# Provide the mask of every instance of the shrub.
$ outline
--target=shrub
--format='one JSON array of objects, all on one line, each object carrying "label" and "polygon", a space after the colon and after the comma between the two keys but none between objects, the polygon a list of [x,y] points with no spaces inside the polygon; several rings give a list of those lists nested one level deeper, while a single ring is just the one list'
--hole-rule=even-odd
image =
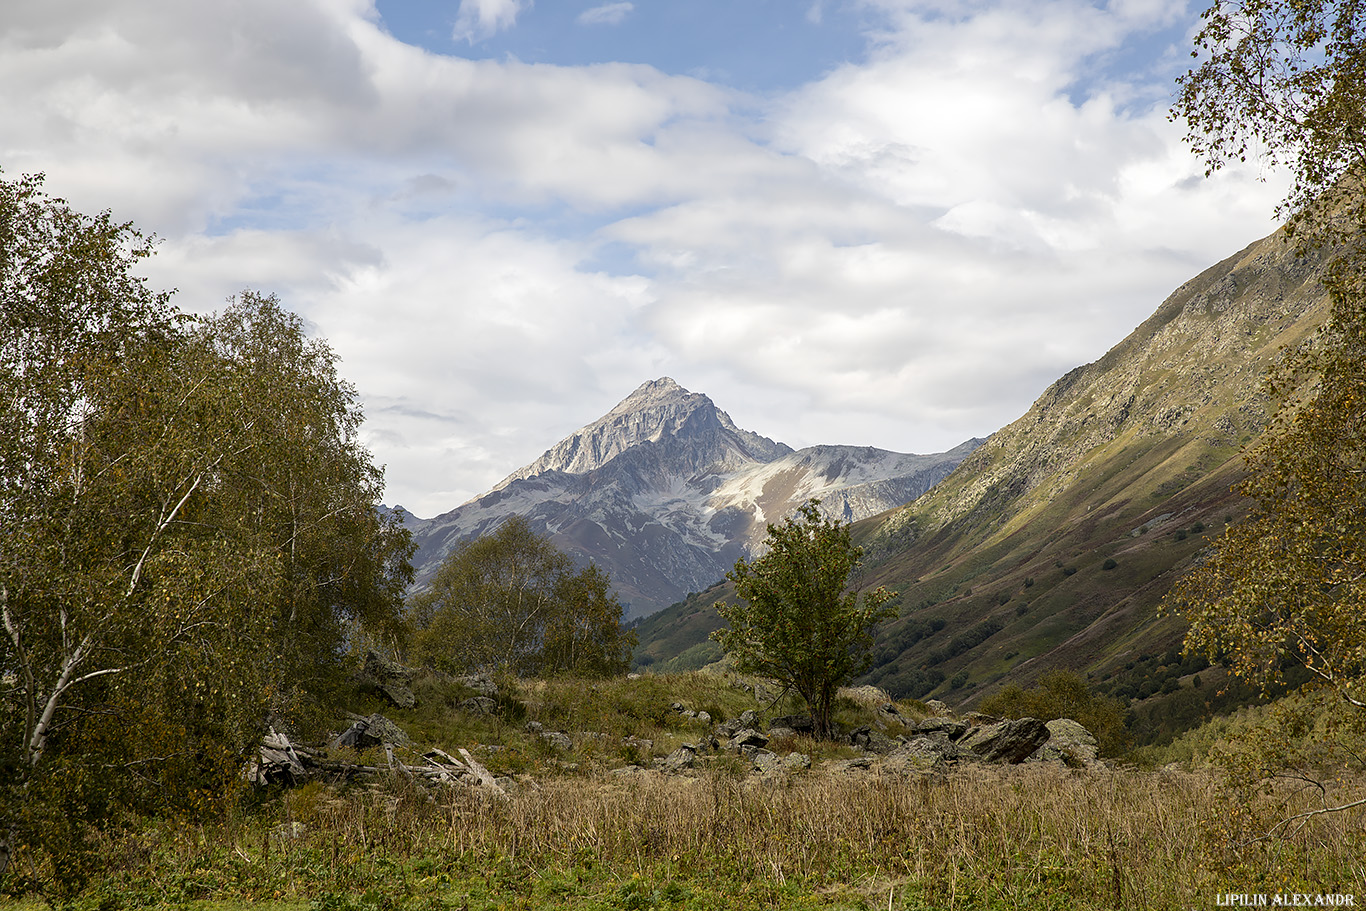
[{"label": "shrub", "polygon": [[1131,746],[1131,738],[1125,722],[1126,708],[1120,701],[1095,695],[1081,677],[1070,671],[1052,671],[1041,676],[1033,688],[1025,690],[1012,683],[984,699],[980,706],[981,711],[1010,718],[1035,717],[1046,721],[1061,718],[1069,718],[1081,724],[1096,737],[1102,754],[1111,755],[1122,753]]}]

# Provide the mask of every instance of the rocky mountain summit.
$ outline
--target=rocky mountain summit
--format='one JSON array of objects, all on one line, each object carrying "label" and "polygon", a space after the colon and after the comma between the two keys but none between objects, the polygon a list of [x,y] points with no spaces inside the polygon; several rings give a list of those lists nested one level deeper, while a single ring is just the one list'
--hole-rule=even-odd
[{"label": "rocky mountain summit", "polygon": [[490,491],[439,517],[411,524],[417,544],[418,584],[426,580],[458,543],[494,529],[512,515],[520,515],[577,560],[595,562],[608,572],[630,616],[645,616],[717,581],[742,557],[751,556],[765,537],[767,523],[781,520],[812,497],[820,498],[827,513],[852,522],[910,502],[944,477],[982,441],[970,440],[944,454],[918,455],[854,446],[819,446],[798,450],[739,427],[705,395],[689,392],[667,376],[642,385],[607,414],[565,438],[532,463],[508,476]]}]

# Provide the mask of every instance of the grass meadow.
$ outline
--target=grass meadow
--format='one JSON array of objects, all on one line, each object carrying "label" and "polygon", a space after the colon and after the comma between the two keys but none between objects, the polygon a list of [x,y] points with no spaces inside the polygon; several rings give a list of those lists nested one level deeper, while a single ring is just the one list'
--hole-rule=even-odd
[{"label": "grass meadow", "polygon": [[[964,764],[938,771],[888,773],[839,767],[849,749],[802,743],[814,751],[812,768],[759,775],[726,755],[679,776],[627,767],[628,753],[587,749],[602,738],[577,738],[574,750],[555,756],[516,741],[522,726],[485,727],[462,729],[429,698],[425,728],[414,715],[408,723],[454,747],[453,737],[486,738],[474,751],[509,781],[506,797],[478,787],[431,787],[396,774],[342,786],[321,782],[256,796],[210,826],[147,820],[102,837],[107,873],[72,902],[86,911],[163,908],[341,911],[473,911],[477,909],[683,909],[731,911],[766,908],[925,909],[1174,909],[1219,907],[1222,895],[1352,894],[1366,904],[1366,837],[1360,811],[1316,816],[1262,838],[1275,822],[1316,806],[1317,792],[1293,781],[1254,794],[1227,789],[1215,769],[1147,769],[1118,762],[1081,770],[1043,763],[1004,767]],[[520,691],[519,713],[620,732],[646,726],[660,755],[691,731],[670,705],[680,695],[721,715],[742,709],[753,697],[697,674],[686,678],[587,686],[535,683]],[[1366,797],[1366,782],[1348,782],[1333,799]],[[862,707],[847,700],[841,710],[853,721]]]}]

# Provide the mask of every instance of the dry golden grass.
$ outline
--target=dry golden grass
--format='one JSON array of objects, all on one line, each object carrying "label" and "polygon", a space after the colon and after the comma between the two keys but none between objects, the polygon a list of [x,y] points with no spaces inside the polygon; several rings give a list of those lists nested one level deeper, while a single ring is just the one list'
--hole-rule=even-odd
[{"label": "dry golden grass", "polygon": [[1239,844],[1228,842],[1220,791],[1210,775],[1107,770],[1078,772],[1036,765],[1010,768],[968,767],[943,777],[809,774],[766,778],[711,772],[688,778],[642,773],[619,777],[555,779],[524,786],[505,801],[474,790],[453,791],[434,801],[415,788],[399,787],[387,795],[335,799],[313,789],[286,797],[288,823],[279,850],[308,850],[333,857],[332,888],[362,887],[347,859],[376,855],[435,858],[445,866],[521,871],[528,881],[582,868],[662,881],[796,885],[806,894],[860,895],[884,908],[890,896],[894,907],[1037,907],[1154,908],[1210,905],[1219,892],[1354,892],[1366,882],[1361,814],[1321,817],[1285,841]]}]

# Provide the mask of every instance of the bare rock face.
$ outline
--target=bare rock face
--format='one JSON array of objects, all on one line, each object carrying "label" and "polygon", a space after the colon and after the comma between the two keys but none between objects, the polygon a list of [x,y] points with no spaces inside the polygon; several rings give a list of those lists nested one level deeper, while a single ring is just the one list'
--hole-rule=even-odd
[{"label": "bare rock face", "polygon": [[607,571],[630,617],[646,616],[720,580],[739,558],[752,556],[766,534],[767,523],[781,520],[814,496],[829,515],[854,521],[906,504],[942,479],[982,441],[973,439],[946,453],[917,455],[853,446],[816,446],[799,451],[739,427],[705,395],[689,392],[667,377],[645,383],[603,417],[575,432],[483,495],[440,517],[410,523],[418,548],[414,561],[421,586],[458,543],[495,528],[511,515],[519,515],[578,560],[592,561]]},{"label": "bare rock face", "polygon": [[958,740],[956,745],[962,754],[990,762],[1013,764],[1021,763],[1048,741],[1050,733],[1046,723],[1035,717],[1009,720],[978,726],[971,729]]}]

